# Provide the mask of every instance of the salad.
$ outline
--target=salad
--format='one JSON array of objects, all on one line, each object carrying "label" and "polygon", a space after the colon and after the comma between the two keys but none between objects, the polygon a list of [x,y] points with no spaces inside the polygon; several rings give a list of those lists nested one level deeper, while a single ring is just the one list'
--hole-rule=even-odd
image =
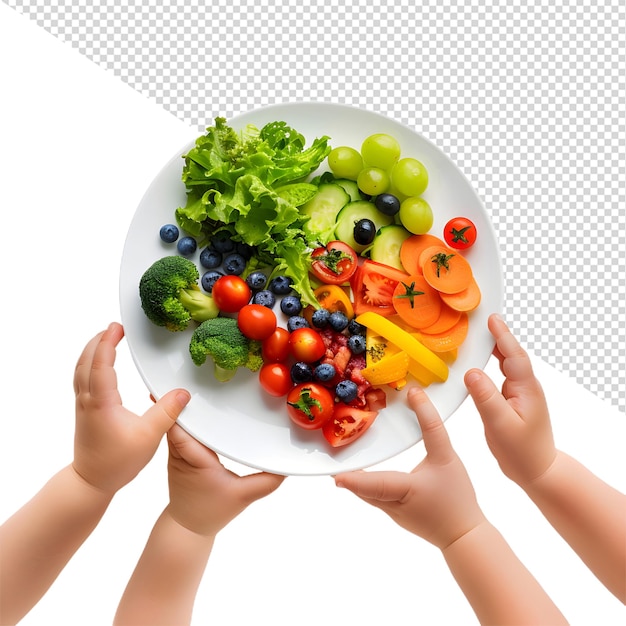
[{"label": "salad", "polygon": [[[259,128],[249,125],[239,133],[220,117],[184,156],[182,178],[187,191],[185,205],[175,209],[173,222],[162,226],[159,235],[172,252],[147,268],[139,283],[142,308],[151,321],[171,332],[189,331],[190,357],[199,367],[212,360],[215,376],[226,383],[240,367],[253,371],[265,393],[285,399],[285,414],[297,427],[320,431],[331,447],[343,447],[364,435],[386,403],[386,394],[402,388],[411,378],[423,386],[446,383],[449,364],[453,362],[467,335],[472,311],[480,304],[481,291],[464,252],[477,242],[476,226],[465,216],[451,219],[440,234],[431,232],[435,209],[421,196],[428,187],[428,171],[415,155],[402,155],[398,141],[386,132],[369,135],[360,146],[331,146],[329,136],[317,137],[308,148],[304,136],[280,120]],[[198,263],[189,260],[199,252]]]}]

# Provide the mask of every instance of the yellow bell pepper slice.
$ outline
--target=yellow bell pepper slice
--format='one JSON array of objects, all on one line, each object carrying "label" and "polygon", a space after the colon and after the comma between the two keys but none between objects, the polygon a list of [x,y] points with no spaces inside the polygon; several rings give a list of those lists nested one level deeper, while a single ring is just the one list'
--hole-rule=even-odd
[{"label": "yellow bell pepper slice", "polygon": [[[372,331],[385,337],[388,341],[407,353],[411,360],[409,364],[409,372],[422,384],[420,379],[425,380],[433,376],[436,382],[443,382],[447,380],[449,371],[446,363],[409,333],[400,328],[380,314],[373,312],[366,312],[356,317],[356,321]],[[431,374],[427,378],[426,374]]]},{"label": "yellow bell pepper slice", "polygon": [[361,370],[362,376],[371,384],[375,386],[397,382],[402,379],[407,375],[409,366],[409,357],[407,353],[400,351],[390,356],[385,357]]}]

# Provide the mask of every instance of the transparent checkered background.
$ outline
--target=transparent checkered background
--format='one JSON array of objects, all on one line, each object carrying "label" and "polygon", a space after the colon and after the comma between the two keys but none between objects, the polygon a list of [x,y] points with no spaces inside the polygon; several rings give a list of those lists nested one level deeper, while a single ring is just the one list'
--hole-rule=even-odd
[{"label": "transparent checkered background", "polygon": [[384,113],[418,130],[445,151],[465,173],[485,203],[498,233],[503,258],[506,288],[505,317],[525,346],[602,398],[625,410],[626,188],[626,8],[623,0],[500,0],[442,1],[396,0],[291,0],[125,1],[8,0],[8,4],[201,132],[218,114],[228,117],[255,107],[295,100],[323,100],[351,104]]}]

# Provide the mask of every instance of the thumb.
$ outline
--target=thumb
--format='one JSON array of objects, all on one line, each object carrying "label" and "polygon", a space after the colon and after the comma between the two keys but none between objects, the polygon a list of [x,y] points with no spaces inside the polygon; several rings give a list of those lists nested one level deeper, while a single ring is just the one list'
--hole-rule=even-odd
[{"label": "thumb", "polygon": [[476,369],[472,369],[465,374],[464,381],[470,395],[478,411],[485,426],[497,428],[505,425],[510,422],[512,414],[516,414],[493,382],[482,370]]},{"label": "thumb", "polygon": [[237,485],[240,490],[240,494],[244,501],[247,505],[269,495],[281,485],[286,476],[264,472],[260,472],[243,476],[238,481]]},{"label": "thumb", "polygon": [[340,474],[335,477],[336,485],[347,489],[362,499],[373,504],[378,503],[399,501],[404,497],[409,489],[409,478],[407,474],[391,471],[369,472],[359,471]]},{"label": "thumb", "polygon": [[182,411],[188,403],[191,397],[188,391],[181,389],[176,389],[170,391],[158,400],[144,415],[145,418],[157,434],[162,435],[169,430],[176,421]]}]

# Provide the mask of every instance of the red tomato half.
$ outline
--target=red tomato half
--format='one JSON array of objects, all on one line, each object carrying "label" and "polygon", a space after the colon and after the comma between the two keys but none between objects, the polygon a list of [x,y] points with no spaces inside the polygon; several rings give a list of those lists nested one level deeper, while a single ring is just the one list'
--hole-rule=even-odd
[{"label": "red tomato half", "polygon": [[353,442],[364,434],[372,424],[378,415],[378,411],[359,409],[343,404],[338,404],[335,408],[332,418],[322,425],[322,433],[325,438],[332,447],[341,447]]},{"label": "red tomato half", "polygon": [[335,407],[334,397],[329,390],[320,384],[312,383],[302,383],[292,388],[287,397],[287,408],[290,419],[296,424],[304,429],[311,430],[322,428],[325,423],[332,418]]},{"label": "red tomato half", "polygon": [[283,363],[266,363],[261,368],[259,372],[259,380],[262,387],[269,395],[280,397],[286,395],[293,387],[293,383],[291,377],[289,368]]},{"label": "red tomato half", "polygon": [[212,292],[212,296],[219,310],[223,312],[233,313],[239,311],[242,307],[248,303],[251,297],[251,292],[250,288],[244,280],[238,276],[234,275],[226,275],[221,277],[215,282]]},{"label": "red tomato half", "polygon": [[306,363],[312,363],[319,360],[325,355],[326,349],[325,343],[319,333],[314,329],[307,327],[303,327],[295,330],[290,334],[289,341],[290,350],[293,357],[298,361],[302,361]]},{"label": "red tomato half", "polygon": [[327,284],[342,284],[347,282],[357,269],[358,263],[358,258],[356,252],[347,244],[341,241],[331,241],[325,247],[321,247],[314,250],[311,256],[312,262],[311,270],[316,277]]},{"label": "red tomato half", "polygon": [[392,267],[367,259],[360,266],[350,281],[354,299],[354,312],[358,315],[368,311],[373,311],[385,316],[393,315],[395,311],[393,301],[394,291],[399,282],[405,281],[410,277],[406,273]]},{"label": "red tomato half", "polygon": [[449,221],[444,228],[444,238],[446,242],[450,247],[461,250],[466,249],[472,246],[476,240],[477,232],[475,225],[471,220],[465,217],[455,217]]},{"label": "red tomato half", "polygon": [[239,311],[237,318],[238,325],[243,335],[252,340],[263,341],[272,335],[276,329],[277,325],[277,321],[276,314],[268,307],[257,304],[245,304]]}]

